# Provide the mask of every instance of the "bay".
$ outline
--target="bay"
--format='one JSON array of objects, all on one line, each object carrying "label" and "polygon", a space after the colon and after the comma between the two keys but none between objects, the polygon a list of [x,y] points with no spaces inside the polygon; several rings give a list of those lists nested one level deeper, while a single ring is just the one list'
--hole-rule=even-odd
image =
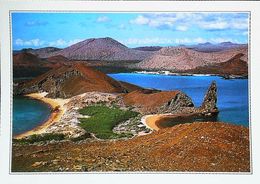
[{"label": "bay", "polygon": [[184,92],[191,97],[194,103],[197,107],[201,105],[205,94],[212,81],[216,81],[218,90],[217,92],[218,98],[217,105],[220,111],[216,120],[244,126],[249,126],[249,109],[248,86],[248,79],[232,79],[226,80],[221,77],[217,76],[175,76],[171,75],[149,74],[127,73],[118,73],[116,74],[109,74],[109,76],[117,80],[127,82],[138,85],[145,88],[152,88],[162,90],[180,90]]}]

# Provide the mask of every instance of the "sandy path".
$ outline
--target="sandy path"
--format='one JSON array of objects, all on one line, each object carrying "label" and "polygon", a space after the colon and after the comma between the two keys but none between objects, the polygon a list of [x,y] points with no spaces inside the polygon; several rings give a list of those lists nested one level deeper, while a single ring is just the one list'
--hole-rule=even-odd
[{"label": "sandy path", "polygon": [[66,110],[65,106],[63,105],[65,104],[70,100],[68,99],[55,99],[44,97],[48,94],[45,92],[41,93],[34,93],[26,95],[27,96],[41,101],[51,106],[51,107],[53,111],[56,107],[57,108],[56,110],[52,112],[48,120],[44,122],[40,125],[31,130],[21,134],[15,136],[16,139],[20,139],[34,134],[38,134],[45,133],[45,131],[48,127],[52,125],[56,122],[60,121],[61,117],[62,117]]}]

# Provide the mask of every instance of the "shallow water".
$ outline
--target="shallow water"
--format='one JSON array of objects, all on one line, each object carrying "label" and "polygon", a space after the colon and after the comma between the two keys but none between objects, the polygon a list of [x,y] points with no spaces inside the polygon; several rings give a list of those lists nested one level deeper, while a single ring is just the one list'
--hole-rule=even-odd
[{"label": "shallow water", "polygon": [[27,97],[17,96],[15,96],[13,102],[13,134],[16,135],[25,132],[34,128],[41,124],[45,121],[47,120],[51,113],[51,109],[47,104],[40,102],[42,101],[32,99]]},{"label": "shallow water", "polygon": [[145,74],[129,73],[120,73],[118,74],[108,74],[112,77],[119,80],[131,83],[147,88],[153,88],[163,90],[180,90],[184,92],[191,97],[195,105],[196,106],[200,106],[203,100],[205,94],[208,88],[212,81],[216,81],[218,90],[218,100],[217,105],[219,109],[220,113],[218,114],[217,121],[220,121],[247,126],[249,125],[249,116],[248,93],[248,79],[238,79],[226,80],[221,77],[215,76],[174,76]]}]

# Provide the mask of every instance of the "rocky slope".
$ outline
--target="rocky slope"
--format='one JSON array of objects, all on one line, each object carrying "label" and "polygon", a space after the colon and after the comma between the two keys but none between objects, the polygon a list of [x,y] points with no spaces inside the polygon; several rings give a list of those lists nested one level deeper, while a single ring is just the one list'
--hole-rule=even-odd
[{"label": "rocky slope", "polygon": [[195,69],[188,70],[184,71],[190,73],[203,74],[207,73],[211,74],[230,75],[248,76],[248,63],[242,60],[243,55],[241,52],[230,59],[226,61],[221,63],[217,63],[209,65],[196,67]]},{"label": "rocky slope", "polygon": [[13,73],[15,78],[24,77],[34,77],[42,74],[54,68],[60,67],[68,62],[68,59],[64,57],[59,56],[51,57],[47,59],[42,59],[35,55],[27,52],[22,52],[13,55]]},{"label": "rocky slope", "polygon": [[137,89],[142,89],[137,86],[119,82],[109,77],[105,74],[101,72],[92,69],[83,64],[78,63],[71,65],[67,65],[56,68],[38,77],[37,77],[30,81],[21,84],[17,86],[14,90],[14,94],[24,94],[36,92],[42,92],[44,91],[49,93],[48,96],[55,98],[59,97],[62,98],[67,98],[87,92],[96,91],[100,92],[115,93],[125,93]]},{"label": "rocky slope", "polygon": [[241,60],[245,61],[247,64],[248,60],[247,47],[241,47],[227,50],[218,52],[213,52],[209,53],[201,52],[196,51],[182,47],[166,47],[161,49],[150,57],[139,63],[133,66],[140,69],[149,70],[169,70],[177,72],[180,71],[184,71],[194,69],[197,67],[206,66],[217,64],[227,61],[231,59],[235,56],[241,56]]},{"label": "rocky slope", "polygon": [[73,143],[74,142],[63,142],[47,144],[31,145],[13,145],[12,156],[12,172],[29,171],[101,171],[181,171],[186,172],[190,171],[209,172],[250,172],[250,155],[249,132],[248,128],[225,123],[209,122],[206,123],[197,123],[178,125],[171,128],[163,129],[145,136],[137,137],[129,140],[107,141],[89,141]]},{"label": "rocky slope", "polygon": [[126,94],[122,95],[124,103],[128,106],[131,106],[136,108],[140,110],[137,111],[140,111],[146,114],[158,112],[159,108],[166,105],[171,103],[171,101],[178,101],[177,99],[181,98],[182,106],[189,107],[193,107],[194,105],[191,99],[185,94],[180,91],[166,91],[146,90],[137,90]]},{"label": "rocky slope", "polygon": [[123,103],[127,106],[134,107],[136,111],[140,112],[144,114],[151,114],[157,113],[162,114],[166,113],[177,114],[186,114],[184,113],[190,114],[194,116],[203,116],[205,115],[210,116],[214,116],[218,113],[218,109],[216,105],[217,103],[217,87],[215,82],[213,81],[209,87],[206,93],[203,101],[201,107],[195,107],[193,103],[191,98],[184,93],[180,91],[164,91],[144,89],[140,90],[136,90],[126,94],[121,95]]},{"label": "rocky slope", "polygon": [[57,51],[61,50],[61,49],[54,47],[43,47],[45,48],[33,49],[31,48],[19,50],[19,51],[17,50],[13,52],[14,54],[23,53],[30,53],[39,57],[40,58],[44,58],[50,54]]},{"label": "rocky slope", "polygon": [[63,55],[71,60],[81,60],[114,61],[140,61],[151,55],[154,52],[148,51],[143,51],[132,49],[129,48],[115,40],[111,38],[107,37],[108,38],[102,38],[94,39],[96,38],[88,39],[87,39],[81,42],[75,44],[56,52],[50,54],[49,56],[59,55]]}]

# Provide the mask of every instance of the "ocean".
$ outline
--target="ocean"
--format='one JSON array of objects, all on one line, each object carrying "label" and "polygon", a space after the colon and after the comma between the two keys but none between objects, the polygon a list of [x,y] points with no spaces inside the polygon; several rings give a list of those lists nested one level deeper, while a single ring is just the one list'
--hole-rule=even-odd
[{"label": "ocean", "polygon": [[[131,83],[147,88],[152,88],[162,90],[181,90],[191,97],[196,107],[201,105],[205,94],[212,81],[216,81],[218,90],[218,98],[217,105],[220,111],[216,120],[229,123],[246,126],[249,126],[248,83],[248,79],[236,79],[226,80],[221,77],[215,76],[178,76],[146,74],[128,73],[120,73],[116,74],[108,74],[114,79]],[[48,105],[36,100],[27,97],[15,96],[13,103],[13,134],[16,135],[31,130],[47,120],[51,113],[51,109]]]},{"label": "ocean", "polygon": [[48,119],[51,113],[51,108],[46,104],[38,100],[35,100],[28,97],[19,96],[15,96],[13,102],[13,135],[21,134],[38,126]]},{"label": "ocean", "polygon": [[249,126],[249,112],[248,83],[248,79],[232,79],[226,80],[221,77],[217,76],[179,76],[167,75],[149,74],[127,73],[119,73],[117,74],[109,74],[109,76],[117,80],[123,81],[138,85],[145,88],[152,88],[162,90],[180,90],[184,92],[191,97],[196,107],[200,106],[203,100],[205,94],[212,81],[216,81],[218,92],[217,90],[218,98],[217,105],[220,111],[216,120],[244,126]]}]

